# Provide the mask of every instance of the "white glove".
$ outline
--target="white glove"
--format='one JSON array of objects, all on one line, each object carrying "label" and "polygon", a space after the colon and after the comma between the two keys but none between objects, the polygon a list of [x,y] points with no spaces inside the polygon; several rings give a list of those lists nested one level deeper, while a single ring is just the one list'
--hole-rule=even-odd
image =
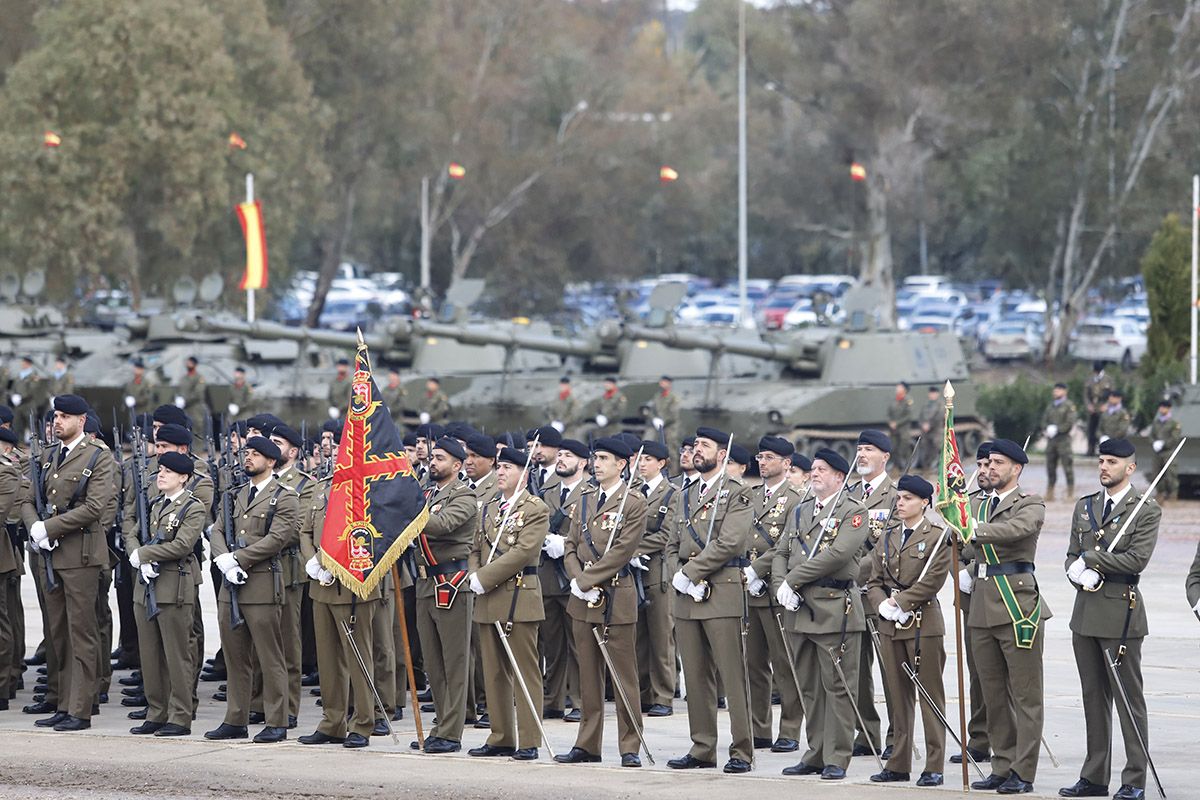
[{"label": "white glove", "polygon": [[186,407],[186,402],[182,395],[176,395],[174,399],[174,405],[179,408],[182,409]]},{"label": "white glove", "polygon": [[131,566],[135,569],[139,569],[142,566],[139,554],[138,555],[139,550],[135,550],[129,554],[128,559]]},{"label": "white glove", "polygon": [[214,563],[222,573],[227,573],[231,570],[240,566],[232,553],[227,552],[214,557]]},{"label": "white glove", "polygon": [[687,592],[695,601],[704,601],[705,587],[699,584],[693,584],[688,588]]},{"label": "white glove", "polygon": [[1088,589],[1094,589],[1101,583],[1101,577],[1099,573],[1093,569],[1087,568],[1081,574],[1079,580],[1080,585]]},{"label": "white glove", "polygon": [[602,414],[598,414],[595,418],[596,424],[601,427],[604,427],[608,425],[608,418]]},{"label": "white glove", "polygon": [[1045,434],[1048,439],[1053,439],[1057,435],[1058,431],[1058,425],[1050,424],[1045,429]]},{"label": "white glove", "polygon": [[966,567],[959,570],[958,581],[958,586],[961,593],[969,595],[972,593],[973,589],[974,578],[971,573]]},{"label": "white glove", "polygon": [[23,398],[19,393],[13,393],[10,398],[11,401],[14,408],[20,406]]},{"label": "white glove", "polygon": [[564,432],[565,428],[564,423],[559,420],[553,420],[550,425],[560,433]]},{"label": "white glove", "polygon": [[1104,443],[1110,439],[1110,437],[1106,435],[1101,435],[1099,441],[1100,443]]},{"label": "white glove", "polygon": [[600,596],[600,592],[598,588],[594,587],[586,592],[581,590],[576,579],[572,579],[570,585],[570,590],[572,595],[586,602],[591,603],[597,602]]},{"label": "white glove", "polygon": [[753,581],[748,582],[747,587],[749,593],[755,597],[761,597],[764,593],[767,587],[767,586],[764,580],[757,578]]},{"label": "white glove", "polygon": [[565,552],[565,537],[557,534],[547,534],[544,541],[543,549],[550,558],[562,558]]},{"label": "white glove", "polygon": [[759,580],[759,578],[753,568],[753,567],[749,565],[743,568],[743,572],[747,585],[752,584]]},{"label": "white glove", "polygon": [[676,572],[672,579],[672,586],[678,592],[687,594],[689,587],[693,584],[681,570]]},{"label": "white glove", "polygon": [[321,586],[329,586],[333,584],[334,580],[334,574],[329,570],[323,567],[318,570],[317,580]]},{"label": "white glove", "polygon": [[776,593],[776,600],[782,606],[790,610],[796,610],[799,606],[800,597],[791,586],[784,582],[780,586]]},{"label": "white glove", "polygon": [[143,579],[147,582],[159,576],[159,571],[154,564],[150,563],[142,564],[139,568]]},{"label": "white glove", "polygon": [[1155,453],[1160,452],[1163,448],[1164,444],[1163,440],[1155,440],[1152,444],[1152,448]]},{"label": "white glove", "polygon": [[59,542],[57,540],[51,541],[48,537],[36,542],[37,546],[41,549],[48,552],[58,547]]},{"label": "white glove", "polygon": [[900,625],[906,625],[914,614],[911,611],[907,612],[901,612],[897,606],[897,613],[893,621]]},{"label": "white glove", "polygon": [[320,572],[322,568],[316,555],[315,555],[307,561],[305,568],[307,575],[314,580],[319,580]]},{"label": "white glove", "polygon": [[633,557],[629,563],[630,568],[645,571],[649,571],[647,556],[643,555]]},{"label": "white glove", "polygon": [[1200,601],[1197,601],[1196,605],[1193,608],[1194,613],[1200,615]]},{"label": "white glove", "polygon": [[877,610],[878,616],[884,619],[894,621],[896,616],[899,612],[899,606],[893,601],[889,599],[880,603]]},{"label": "white glove", "polygon": [[484,594],[485,590],[476,573],[471,573],[469,576],[469,587],[475,594],[480,595]]},{"label": "white glove", "polygon": [[124,402],[127,407],[131,409],[135,407],[135,398],[131,395],[125,395]]},{"label": "white glove", "polygon": [[340,408],[336,406],[329,406],[327,410],[330,418],[335,420],[339,418],[341,414]]},{"label": "white glove", "polygon": [[228,411],[231,417],[236,417],[240,411],[240,407],[235,403],[228,403]]},{"label": "white glove", "polygon": [[245,584],[248,578],[248,574],[239,566],[236,566],[229,571],[224,573],[224,577],[232,584],[240,586]]},{"label": "white glove", "polygon": [[1078,558],[1068,567],[1066,572],[1069,579],[1073,582],[1077,584],[1081,583],[1080,577],[1087,568],[1087,566],[1082,557]]},{"label": "white glove", "polygon": [[657,429],[661,430],[664,426],[664,422],[662,418],[656,417],[652,421],[653,426]]},{"label": "white glove", "polygon": [[38,520],[31,525],[29,531],[30,538],[38,545],[49,537],[43,521]]},{"label": "white glove", "polygon": [[428,424],[431,418],[428,412],[421,411],[419,415],[419,420],[422,425]]}]

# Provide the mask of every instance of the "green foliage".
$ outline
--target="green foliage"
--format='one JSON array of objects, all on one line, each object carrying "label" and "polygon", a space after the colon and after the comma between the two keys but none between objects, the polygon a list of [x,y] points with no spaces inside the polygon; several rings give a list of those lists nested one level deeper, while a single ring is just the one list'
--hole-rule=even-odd
[{"label": "green foliage", "polygon": [[1151,320],[1147,334],[1147,352],[1141,366],[1143,374],[1152,374],[1164,366],[1179,364],[1188,351],[1190,339],[1190,265],[1191,251],[1190,232],[1185,229],[1177,214],[1169,214],[1154,235],[1141,261],[1141,270],[1145,283]]},{"label": "green foliage", "polygon": [[1014,382],[1003,385],[981,385],[979,389],[978,406],[984,417],[992,421],[996,437],[1009,439],[1020,444],[1029,436],[1035,441],[1041,426],[1041,418],[1051,396],[1049,383],[1032,381],[1022,375]]}]

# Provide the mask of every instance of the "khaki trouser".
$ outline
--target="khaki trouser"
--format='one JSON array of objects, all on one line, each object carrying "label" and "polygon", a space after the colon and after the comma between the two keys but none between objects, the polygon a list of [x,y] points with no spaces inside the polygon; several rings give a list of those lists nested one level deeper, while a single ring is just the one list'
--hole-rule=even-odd
[{"label": "khaki trouser", "polygon": [[460,591],[449,609],[437,609],[435,598],[418,596],[416,600],[417,624],[426,672],[437,714],[437,720],[430,730],[428,735],[461,743],[466,716],[467,688],[469,676],[470,646],[466,633],[472,625],[473,594]]},{"label": "khaki trouser", "polygon": [[[1072,634],[1073,648],[1081,682],[1086,731],[1087,752],[1080,776],[1095,784],[1108,785],[1111,772],[1112,726],[1112,710],[1115,695],[1120,692],[1109,668],[1105,651],[1109,651],[1115,659],[1121,642],[1117,639],[1101,639]],[[1134,713],[1132,719],[1123,702],[1117,701],[1116,708],[1122,734],[1126,763],[1121,773],[1121,784],[1145,789],[1148,758],[1138,739],[1138,731],[1148,747],[1148,729],[1141,661],[1142,638],[1129,638],[1126,643],[1126,653],[1117,669]]]},{"label": "khaki trouser", "polygon": [[[7,595],[6,613],[12,621],[12,635],[10,657],[10,674],[9,694],[23,676],[25,669],[24,659],[26,646],[25,633],[24,607],[21,597],[21,571],[17,570],[9,574],[3,588]],[[4,657],[4,652],[0,650],[0,659]]]},{"label": "khaki trouser", "polygon": [[676,646],[674,632],[673,596],[661,590],[662,582],[651,580],[649,576],[662,576],[662,553],[654,553],[649,556],[649,569],[646,573],[646,591],[647,603],[639,608],[636,640],[641,701],[645,705],[660,704],[671,708],[677,683]]},{"label": "khaki trouser", "polygon": [[285,589],[285,601],[282,613],[281,639],[287,670],[288,698],[288,714],[292,717],[298,717],[302,677],[301,605],[303,598],[303,585],[296,585]]},{"label": "khaki trouser", "polygon": [[96,600],[96,614],[98,626],[97,659],[97,694],[106,694],[111,686],[112,670],[111,652],[113,648],[113,618],[109,601],[109,593],[112,582],[112,572],[108,567],[100,568]]},{"label": "khaki trouser", "polygon": [[1046,450],[1046,462],[1048,482],[1048,488],[1053,488],[1056,483],[1058,466],[1061,464],[1068,488],[1074,486],[1073,457],[1069,435],[1064,434],[1054,437],[1048,444]]},{"label": "khaki trouser", "polygon": [[227,705],[224,721],[230,725],[247,726],[254,671],[253,664],[255,656],[262,670],[264,711],[267,726],[287,728],[288,724],[287,668],[283,652],[281,633],[283,606],[272,604],[239,604],[245,622],[234,630],[230,618],[230,605],[223,595],[218,608],[221,639],[225,654],[227,673]]},{"label": "khaki trouser", "polygon": [[580,678],[575,641],[572,632],[572,621],[566,611],[569,596],[550,596],[543,599],[545,618],[539,625],[539,646],[545,662],[544,696],[543,701],[547,709],[564,710],[566,697],[571,690],[578,692]]},{"label": "khaki trouser", "polygon": [[404,706],[404,697],[402,692],[397,698],[397,673],[403,671],[402,654],[397,652],[394,633],[396,622],[395,597],[391,592],[384,591],[371,621],[371,631],[374,681],[386,713],[389,718],[393,715],[398,703],[400,708]]},{"label": "khaki trouser", "polygon": [[960,593],[960,605],[962,609],[964,636],[964,649],[966,664],[969,675],[969,689],[970,715],[967,728],[968,732],[967,746],[973,750],[984,753],[990,753],[991,746],[987,730],[987,713],[983,698],[983,690],[979,680],[978,670],[975,664],[973,647],[969,629],[966,625],[970,607],[970,595]]},{"label": "khaki trouser", "polygon": [[921,636],[920,664],[916,668],[917,676],[933,703],[933,707],[918,691],[902,665],[906,663],[912,666],[916,659],[916,639],[895,639],[889,636],[880,636],[885,681],[890,687],[892,702],[889,708],[895,740],[892,755],[885,767],[896,772],[911,772],[915,722],[915,705],[920,704],[926,752],[924,771],[934,773],[944,772],[945,752],[945,728],[933,708],[945,715],[945,696],[942,676],[945,662],[945,655],[942,636]]},{"label": "khaki trouser", "polygon": [[989,738],[993,747],[992,772],[1001,777],[1007,777],[1014,771],[1025,781],[1035,781],[1043,724],[1043,650],[1045,631],[1043,622],[1030,649],[1017,648],[1012,625],[969,629],[987,714]]},{"label": "khaki trouser", "polygon": [[145,605],[135,602],[134,615],[139,637],[139,649],[144,690],[148,705],[146,718],[147,722],[170,723],[190,729],[193,711],[194,659],[191,647],[193,605],[159,605],[159,613],[154,620],[146,620]]},{"label": "khaki trouser", "polygon": [[[0,699],[7,700],[15,687],[16,678],[11,667],[11,654],[15,647],[15,632],[18,609],[13,608],[10,587],[14,577],[19,574],[15,571],[0,574]],[[6,542],[0,541],[0,546],[7,546]]]},{"label": "khaki trouser", "polygon": [[[603,741],[605,684],[608,677],[607,668],[592,629],[604,627],[572,619],[572,629],[579,660],[581,704],[581,719],[575,745],[593,755],[600,755]],[[614,679],[619,753],[639,753],[640,745],[637,731],[643,726],[640,708],[632,691],[636,680],[636,624],[608,626],[606,647],[617,673]],[[615,685],[617,681],[624,689],[633,708],[627,709]]]},{"label": "khaki trouser", "polygon": [[97,574],[99,567],[82,567],[56,570],[58,588],[45,593],[46,611],[49,624],[48,637],[54,650],[58,671],[58,709],[81,719],[90,720],[97,697],[97,677],[99,638],[96,609],[99,580]]},{"label": "khaki trouser", "polygon": [[[506,654],[495,624],[477,624],[491,731],[486,743],[499,747],[533,748],[539,745],[540,735],[537,715],[542,709],[533,710],[529,705],[514,677],[513,667]],[[508,634],[508,642],[526,686],[534,703],[543,696],[541,672],[537,657],[537,622],[515,622]]]},{"label": "khaki trouser", "polygon": [[856,722],[854,706],[856,699],[851,692],[857,690],[861,647],[857,640],[866,634],[858,632],[846,634],[845,650],[840,663],[846,680],[844,684],[836,669],[830,650],[837,654],[843,637],[840,633],[818,634],[790,634],[798,674],[801,678],[804,704],[808,716],[806,728],[808,749],[801,760],[807,765],[817,767],[830,764],[846,770],[850,763]]},{"label": "khaki trouser", "polygon": [[753,737],[763,739],[772,739],[772,682],[780,697],[780,715],[779,737],[798,741],[803,720],[803,711],[776,614],[781,611],[777,605],[751,607],[747,637],[747,663],[751,702],[751,714]]},{"label": "khaki trouser", "polygon": [[[314,634],[321,688],[322,718],[316,730],[330,737],[345,738],[347,731],[370,737],[374,724],[375,702],[371,688],[345,634],[343,624],[349,624],[353,610],[355,622],[352,633],[364,663],[371,670],[373,656],[372,623],[379,609],[379,601],[359,601],[355,604],[328,604],[317,601],[312,602]],[[353,716],[347,723],[348,705],[353,701]]]},{"label": "khaki trouser", "polygon": [[745,674],[742,656],[741,617],[724,617],[704,620],[676,620],[676,637],[683,668],[690,735],[693,743],[689,752],[696,759],[711,762],[716,761],[718,676],[728,690],[727,697],[731,738],[728,756],[752,762],[753,753]]},{"label": "khaki trouser", "polygon": [[[888,720],[888,726],[886,734],[881,741],[881,719],[875,704],[875,692],[873,667],[876,661],[875,646],[868,631],[860,637],[860,652],[858,686],[856,693],[856,704],[867,728],[865,732],[858,729],[856,718],[856,731],[855,746],[876,747],[880,753],[888,746],[893,745],[893,716],[891,692],[889,682],[883,680],[883,691]],[[868,609],[865,614],[878,628],[878,616]],[[869,742],[865,734],[869,734],[870,738]],[[883,665],[879,667],[882,673]]]}]

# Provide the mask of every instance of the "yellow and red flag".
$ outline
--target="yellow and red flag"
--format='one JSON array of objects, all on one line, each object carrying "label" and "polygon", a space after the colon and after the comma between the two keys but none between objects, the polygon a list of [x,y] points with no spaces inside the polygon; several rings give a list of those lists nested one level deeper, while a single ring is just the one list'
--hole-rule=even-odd
[{"label": "yellow and red flag", "polygon": [[360,598],[367,598],[421,531],[428,520],[424,492],[414,474],[400,434],[372,376],[368,352],[360,334],[349,402],[320,541],[321,563]]},{"label": "yellow and red flag", "polygon": [[228,144],[231,149],[241,149],[243,150],[247,148],[247,143],[237,132],[231,132],[228,138]]},{"label": "yellow and red flag", "polygon": [[246,262],[245,271],[239,287],[242,290],[267,288],[268,282],[268,265],[267,248],[260,202],[254,201],[237,204],[237,214],[246,241]]},{"label": "yellow and red flag", "polygon": [[937,479],[935,507],[951,527],[958,531],[964,541],[969,541],[974,532],[974,522],[967,493],[967,478],[963,468],[954,430],[953,401],[955,393],[951,383],[947,382],[944,391],[946,403],[940,462]]},{"label": "yellow and red flag", "polygon": [[455,180],[460,180],[464,178],[466,174],[466,170],[464,166],[456,162],[450,162],[447,169],[449,177]]},{"label": "yellow and red flag", "polygon": [[678,180],[680,174],[674,169],[667,165],[663,165],[660,169],[659,177],[662,183],[669,183]]},{"label": "yellow and red flag", "polygon": [[48,130],[44,132],[43,141],[44,146],[48,148],[55,148],[61,145],[62,141],[62,137],[53,131]]},{"label": "yellow and red flag", "polygon": [[867,175],[865,167],[861,163],[853,162],[850,166],[850,175],[852,180],[856,182],[861,182],[866,180]]}]

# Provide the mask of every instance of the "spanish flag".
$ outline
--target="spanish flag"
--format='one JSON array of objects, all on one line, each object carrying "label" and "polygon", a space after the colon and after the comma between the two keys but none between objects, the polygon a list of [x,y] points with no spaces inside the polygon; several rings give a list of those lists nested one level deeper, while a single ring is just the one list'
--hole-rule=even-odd
[{"label": "spanish flag", "polygon": [[243,290],[267,288],[268,282],[268,265],[267,248],[260,204],[258,201],[237,204],[236,212],[243,231],[246,243],[246,263],[244,275],[239,288]]}]

